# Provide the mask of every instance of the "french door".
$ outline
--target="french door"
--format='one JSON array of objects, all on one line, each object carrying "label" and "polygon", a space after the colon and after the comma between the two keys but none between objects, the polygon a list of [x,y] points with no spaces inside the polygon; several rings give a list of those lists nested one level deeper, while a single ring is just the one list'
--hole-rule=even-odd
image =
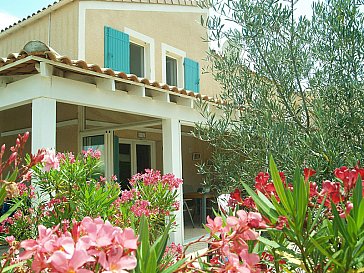
[{"label": "french door", "polygon": [[145,169],[155,168],[156,155],[155,154],[155,142],[151,141],[129,140],[119,139],[119,174],[118,176],[121,183],[121,188],[127,188],[129,185],[128,180],[135,174],[144,172]]},{"label": "french door", "polygon": [[101,164],[100,169],[101,175],[106,176],[104,177],[110,178],[113,174],[118,173],[117,165],[114,160],[117,159],[118,138],[114,136],[114,133],[111,129],[106,131],[102,131],[91,134],[85,133],[81,133],[81,146],[80,146],[82,150],[89,150],[87,149],[99,150],[101,153]]}]

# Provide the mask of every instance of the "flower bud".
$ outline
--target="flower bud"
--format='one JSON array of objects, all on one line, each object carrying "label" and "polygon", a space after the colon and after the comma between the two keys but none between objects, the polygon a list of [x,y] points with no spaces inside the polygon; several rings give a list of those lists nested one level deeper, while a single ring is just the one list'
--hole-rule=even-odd
[{"label": "flower bud", "polygon": [[27,142],[28,139],[30,134],[29,132],[25,132],[23,136],[23,143]]},{"label": "flower bud", "polygon": [[17,156],[17,152],[13,152],[10,156],[7,162],[7,164],[9,164],[16,160]]}]

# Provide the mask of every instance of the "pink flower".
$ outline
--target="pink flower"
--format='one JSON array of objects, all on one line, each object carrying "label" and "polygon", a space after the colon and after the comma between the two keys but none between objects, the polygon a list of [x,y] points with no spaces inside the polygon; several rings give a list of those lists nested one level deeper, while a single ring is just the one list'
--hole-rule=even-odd
[{"label": "pink flower", "polygon": [[59,170],[60,167],[59,160],[56,155],[54,150],[47,150],[42,161],[44,164],[43,171],[48,172],[52,169]]},{"label": "pink flower", "polygon": [[5,239],[6,242],[11,246],[14,241],[15,241],[15,238],[12,234],[11,236],[7,236]]},{"label": "pink flower", "polygon": [[177,211],[178,210],[179,210],[180,205],[179,201],[175,201],[172,205],[173,209]]},{"label": "pink flower", "polygon": [[163,184],[168,185],[170,189],[171,190],[179,188],[179,187],[183,182],[183,180],[174,176],[174,174],[164,174],[161,179]]},{"label": "pink flower", "polygon": [[66,253],[62,251],[58,251],[54,252],[52,256],[47,260],[47,263],[50,263],[52,267],[57,271],[55,272],[64,273],[76,272],[79,273],[92,273],[92,271],[85,269],[81,269],[81,268],[85,263],[90,262],[95,260],[89,255],[87,253],[85,250],[74,250],[73,254],[71,257]]},{"label": "pink flower", "polygon": [[35,240],[27,240],[22,242],[20,246],[25,249],[19,258],[23,260],[33,257],[32,268],[34,272],[85,273],[93,273],[86,268],[99,268],[103,272],[125,272],[136,267],[135,251],[137,248],[137,238],[132,229],[128,228],[123,230],[118,227],[113,227],[108,221],[104,222],[101,218],[92,219],[86,216],[80,223],[73,221],[73,225],[71,233],[65,230],[61,231],[57,227],[52,230],[39,225],[39,237]]},{"label": "pink flower", "polygon": [[143,215],[149,216],[150,214],[150,212],[148,208],[149,204],[149,202],[145,200],[136,200],[135,203],[130,209],[135,215],[135,216],[140,217]]},{"label": "pink flower", "polygon": [[126,190],[122,191],[121,196],[121,203],[125,203],[129,201],[134,199],[135,195],[136,189],[132,188],[134,189],[128,190]]},{"label": "pink flower", "polygon": [[133,256],[124,256],[124,254],[122,250],[118,248],[111,251],[112,252],[108,255],[107,259],[102,259],[102,263],[100,259],[100,263],[104,269],[106,269],[107,270],[102,272],[106,273],[127,273],[129,272],[125,270],[130,270],[135,268],[137,264],[137,259]]},{"label": "pink flower", "polygon": [[207,218],[207,222],[206,226],[209,230],[210,228],[210,233],[213,234],[218,233],[216,232],[221,232],[223,222],[221,217],[217,216],[212,220],[208,215]]},{"label": "pink flower", "polygon": [[254,228],[266,228],[267,226],[265,222],[262,218],[261,214],[256,212],[249,212],[248,215],[248,221],[249,227]]},{"label": "pink flower", "polygon": [[22,177],[22,182],[27,181],[31,181],[33,171],[31,170],[29,170],[29,171],[25,173]]},{"label": "pink flower", "polygon": [[21,242],[20,247],[25,249],[20,255],[20,259],[24,259],[22,260],[28,259],[37,251],[45,252],[49,251],[53,251],[53,245],[55,241],[56,237],[53,233],[54,233],[54,231],[58,229],[58,225],[53,229],[47,228],[42,225],[38,225],[38,232],[39,234],[37,240],[30,239],[25,241]]}]

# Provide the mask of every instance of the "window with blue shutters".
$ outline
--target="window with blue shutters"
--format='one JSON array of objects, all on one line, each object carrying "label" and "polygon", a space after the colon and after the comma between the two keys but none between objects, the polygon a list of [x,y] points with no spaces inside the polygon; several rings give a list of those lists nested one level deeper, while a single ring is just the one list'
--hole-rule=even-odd
[{"label": "window with blue shutters", "polygon": [[130,46],[129,35],[123,32],[117,30],[110,27],[104,26],[104,66],[112,69],[117,71],[121,71],[126,73],[130,73]]},{"label": "window with blue shutters", "polygon": [[200,74],[199,63],[195,61],[188,58],[184,58],[184,75],[185,89],[188,90],[198,93],[200,92]]}]

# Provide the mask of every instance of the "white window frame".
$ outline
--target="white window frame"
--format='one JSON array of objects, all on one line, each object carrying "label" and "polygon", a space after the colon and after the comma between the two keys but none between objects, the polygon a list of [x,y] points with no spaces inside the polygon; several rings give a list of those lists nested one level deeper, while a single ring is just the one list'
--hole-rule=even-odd
[{"label": "white window frame", "polygon": [[166,75],[166,59],[167,55],[169,57],[177,60],[177,87],[182,88],[184,88],[184,66],[183,68],[184,59],[186,56],[186,52],[164,43],[161,44],[162,60],[162,83],[166,83],[167,76]]},{"label": "white window frame", "polygon": [[138,32],[126,27],[124,27],[124,33],[128,34],[129,36],[130,43],[133,43],[142,46],[144,49],[144,77],[149,79],[153,81],[155,80],[155,43],[154,39],[148,36]]},{"label": "white window frame", "polygon": [[131,146],[131,175],[132,175],[136,174],[137,170],[136,153],[136,146],[137,144],[146,145],[150,145],[151,147],[151,167],[152,169],[156,169],[156,145],[155,141],[129,139],[119,138],[119,144],[130,144]]}]

